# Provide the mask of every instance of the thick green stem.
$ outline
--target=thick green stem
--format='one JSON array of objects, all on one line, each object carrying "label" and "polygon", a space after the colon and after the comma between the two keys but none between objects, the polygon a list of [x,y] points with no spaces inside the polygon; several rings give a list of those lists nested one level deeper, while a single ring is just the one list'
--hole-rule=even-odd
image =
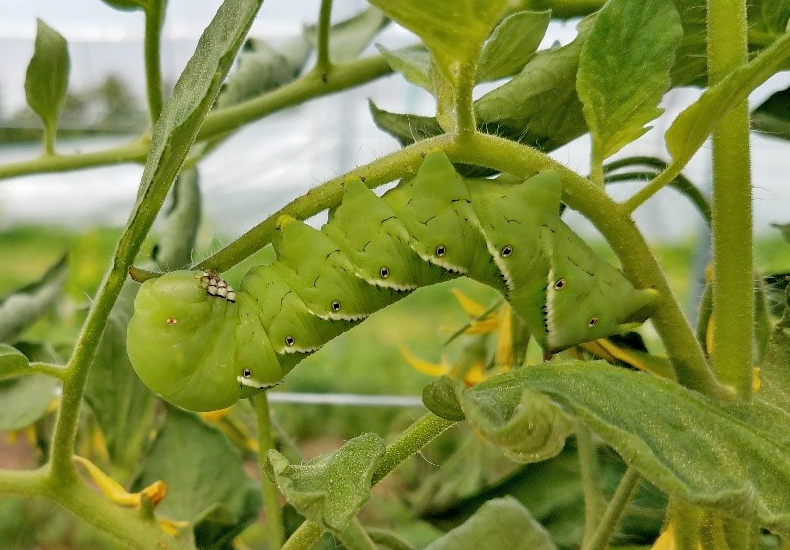
[{"label": "thick green stem", "polygon": [[619,483],[617,488],[600,522],[592,535],[588,540],[584,550],[604,550],[608,545],[627,506],[630,502],[638,486],[640,480],[640,476],[634,468],[629,467],[625,472]]},{"label": "thick green stem", "polygon": [[163,94],[161,77],[160,52],[161,31],[167,0],[161,0],[156,2],[151,2],[149,8],[145,10],[145,28],[144,51],[148,106],[151,124],[155,124],[158,119],[163,103]]},{"label": "thick green stem", "polygon": [[33,362],[29,364],[30,372],[42,374],[63,380],[66,378],[68,372],[67,368],[62,365],[53,364],[42,362]]},{"label": "thick green stem", "polygon": [[414,174],[422,159],[427,152],[449,146],[452,137],[445,135],[434,138],[423,140],[374,161],[369,164],[326,182],[294,200],[251,229],[237,240],[200,263],[196,268],[208,268],[223,271],[249,256],[267,244],[274,232],[276,220],[285,213],[298,219],[305,219],[341,202],[344,190],[344,182],[352,178],[359,177],[371,188],[401,177]]},{"label": "thick green stem", "polygon": [[[388,445],[384,455],[380,460],[377,468],[373,475],[372,484],[376,483],[388,475],[402,462],[419,451],[424,446],[455,424],[455,422],[446,420],[429,413],[419,419],[403,432],[398,437],[394,442]],[[314,522],[307,520],[291,535],[281,550],[307,550],[320,539],[324,532],[323,527]]]},{"label": "thick green stem", "polygon": [[[710,352],[714,369],[723,382],[732,386],[740,397],[747,398],[751,395],[752,379],[753,334],[751,328],[754,324],[752,206],[750,167],[748,103],[744,100],[721,118],[712,134],[713,180],[713,218],[712,229],[714,274],[713,279],[713,308],[716,320],[713,329],[713,348]],[[745,0],[708,0],[708,74],[712,86],[719,82],[731,71],[747,62],[747,25]]]},{"label": "thick green stem", "polygon": [[279,493],[276,485],[269,480],[265,473],[264,467],[268,451],[274,448],[271,425],[271,419],[266,390],[253,397],[253,404],[256,412],[259,448],[258,453],[259,471],[263,494],[264,508],[266,519],[266,525],[269,548],[274,549],[280,548],[283,544],[285,537],[282,511],[279,500]]},{"label": "thick green stem", "polygon": [[584,499],[584,532],[582,548],[589,548],[593,534],[600,523],[603,512],[604,501],[599,483],[600,477],[596,448],[591,430],[579,420],[575,429]]},{"label": "thick green stem", "polygon": [[331,66],[331,62],[329,54],[329,37],[331,21],[332,0],[322,0],[320,10],[318,25],[316,70],[325,78],[330,71]]},{"label": "thick green stem", "polygon": [[703,393],[721,398],[731,398],[731,393],[718,383],[707,364],[705,356],[666,281],[662,271],[639,230],[621,206],[613,201],[599,188],[569,169],[538,151],[498,137],[478,133],[460,147],[446,149],[452,161],[472,163],[526,176],[542,169],[551,169],[559,173],[563,181],[563,200],[571,207],[579,211],[591,220],[611,245],[621,262],[625,273],[638,288],[655,288],[659,293],[658,308],[652,319],[654,326],[664,342],[680,383]]},{"label": "thick green stem", "polygon": [[273,112],[301,103],[309,99],[329,94],[356,86],[390,73],[391,69],[383,56],[377,55],[351,62],[334,65],[331,73],[324,78],[314,72],[308,74],[295,81],[255,98],[211,113],[206,117],[198,135],[198,140],[203,140],[217,136],[240,127]]},{"label": "thick green stem", "polygon": [[351,521],[346,529],[342,531],[334,532],[334,536],[349,550],[378,550],[376,545],[356,518]]},{"label": "thick green stem", "polygon": [[46,155],[35,159],[0,165],[0,179],[38,173],[61,172],[105,165],[132,162],[144,162],[148,151],[149,139],[146,136],[128,144],[101,151],[86,153],[79,153],[67,155]]}]

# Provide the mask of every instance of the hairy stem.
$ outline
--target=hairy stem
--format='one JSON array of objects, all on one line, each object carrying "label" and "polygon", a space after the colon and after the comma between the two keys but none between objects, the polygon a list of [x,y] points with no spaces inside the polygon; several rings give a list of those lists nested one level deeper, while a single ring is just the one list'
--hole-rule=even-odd
[{"label": "hairy stem", "polygon": [[147,154],[150,139],[146,136],[124,145],[100,151],[65,155],[47,155],[34,159],[0,165],[0,179],[38,173],[61,172],[106,165],[133,162],[139,163],[144,162]]},{"label": "hairy stem", "polygon": [[163,103],[163,94],[161,77],[160,54],[161,31],[167,0],[162,0],[158,2],[151,2],[149,6],[145,11],[145,27],[144,50],[146,79],[150,124],[155,124],[158,119]]},{"label": "hairy stem", "polygon": [[349,550],[378,550],[376,545],[356,518],[354,518],[349,524],[347,528],[342,531],[333,533],[338,540]]},{"label": "hairy stem", "polygon": [[[751,397],[752,379],[753,333],[750,329],[754,323],[752,206],[750,167],[748,103],[744,100],[723,116],[712,133],[713,183],[713,204],[712,245],[714,272],[712,288],[713,305],[716,321],[713,328],[713,347],[710,351],[713,367],[723,382],[731,385],[740,397]],[[708,75],[712,85],[718,83],[731,71],[745,64],[747,60],[747,28],[745,0],[708,0]]]},{"label": "hairy stem", "polygon": [[619,483],[611,500],[608,505],[600,522],[585,546],[583,546],[583,550],[604,550],[608,545],[610,540],[616,529],[625,509],[631,500],[639,484],[640,475],[634,468],[628,467],[625,472]]},{"label": "hairy stem", "polygon": [[68,371],[66,366],[42,362],[31,362],[29,365],[30,372],[42,374],[63,380],[66,378]]},{"label": "hairy stem", "polygon": [[253,397],[253,404],[256,412],[259,448],[258,452],[259,472],[262,486],[268,543],[270,549],[277,549],[281,547],[285,538],[282,511],[279,500],[279,493],[275,484],[266,476],[264,468],[268,451],[274,448],[272,433],[271,419],[266,390]]},{"label": "hairy stem", "polygon": [[580,421],[577,421],[575,430],[584,498],[584,531],[582,548],[589,548],[594,531],[601,521],[604,501],[599,484],[600,474],[596,449],[591,430]]}]

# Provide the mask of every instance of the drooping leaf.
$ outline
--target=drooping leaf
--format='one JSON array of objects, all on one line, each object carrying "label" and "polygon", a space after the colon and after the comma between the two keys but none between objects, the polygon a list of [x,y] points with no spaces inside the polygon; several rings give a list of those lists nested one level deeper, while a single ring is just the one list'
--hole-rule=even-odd
[{"label": "drooping leaf", "polygon": [[170,271],[182,268],[191,264],[192,260],[192,254],[201,218],[201,199],[198,169],[193,167],[182,171],[179,175],[173,187],[172,194],[172,201],[166,215],[164,227],[160,233],[159,241],[155,246],[152,253],[153,259],[159,269],[163,271]]},{"label": "drooping leaf", "polygon": [[27,69],[25,81],[25,91],[28,104],[39,116],[47,128],[55,129],[65,100],[68,83],[70,64],[66,41],[63,36],[38,18],[34,52]]},{"label": "drooping leaf", "polygon": [[267,457],[271,474],[283,494],[299,513],[335,532],[342,532],[346,530],[360,507],[369,499],[372,475],[385,449],[384,441],[376,434],[366,433],[347,441],[339,450],[313,459],[302,464],[292,464],[276,450],[270,450]]},{"label": "drooping leaf", "polygon": [[769,528],[780,534],[790,533],[790,495],[785,489],[790,482],[790,468],[787,458],[790,447],[790,435],[785,428],[790,420],[790,414],[757,398],[747,404],[718,402],[664,379],[612,367],[603,362],[566,362],[525,368],[486,381],[464,393],[494,411],[511,410],[521,402],[522,391],[541,393],[587,424],[630,465],[661,490],[684,501],[718,509]]},{"label": "drooping leaf", "polygon": [[460,0],[450,3],[439,0],[372,0],[371,3],[379,7],[390,17],[419,36],[430,51],[439,69],[449,81],[455,83],[458,76],[465,66],[471,66],[476,62],[483,44],[506,7],[506,0]]},{"label": "drooping leaf", "polygon": [[9,345],[0,343],[0,380],[17,376],[24,373],[28,369],[29,361],[25,355],[15,348]]},{"label": "drooping leaf", "polygon": [[703,143],[723,114],[735,105],[747,99],[749,93],[775,73],[783,62],[790,58],[790,34],[786,34],[763,51],[745,65],[734,70],[720,82],[706,90],[701,97],[678,116],[666,133],[666,145],[675,162],[685,162]]},{"label": "drooping leaf", "polygon": [[549,152],[585,133],[587,128],[575,87],[580,52],[592,21],[588,19],[579,24],[579,36],[566,46],[538,52],[513,79],[486,94],[475,102],[475,110],[479,127],[488,133],[499,135]]},{"label": "drooping leaf", "polygon": [[[388,22],[388,20],[381,10],[374,7],[370,7],[346,20],[331,26],[329,34],[329,57],[331,62],[336,63],[352,60],[358,57],[367,47],[371,41]],[[314,24],[304,29],[305,37],[313,47],[317,47],[317,28]]]},{"label": "drooping leaf", "polygon": [[505,548],[515,550],[552,550],[556,548],[545,529],[530,515],[527,509],[511,496],[500,499],[492,499],[485,504],[467,521],[428,546],[425,550],[497,550]]},{"label": "drooping leaf", "polygon": [[402,75],[407,81],[428,91],[433,93],[433,86],[431,76],[431,61],[430,54],[423,49],[416,47],[412,47],[395,50],[389,50],[383,46],[377,43],[377,48],[384,57],[392,69]]},{"label": "drooping leaf", "polygon": [[67,257],[63,256],[59,261],[52,265],[39,280],[13,291],[0,299],[0,342],[13,342],[26,329],[52,308],[61,294],[67,275]]},{"label": "drooping leaf", "polygon": [[148,0],[101,0],[106,4],[116,9],[127,11],[130,10],[142,9],[146,9],[149,3]]},{"label": "drooping leaf", "polygon": [[[164,480],[168,487],[168,494],[158,507],[156,511],[167,518],[190,521],[194,526],[207,522],[224,525],[225,530],[234,530],[247,525],[254,520],[261,503],[260,489],[244,472],[242,460],[237,451],[220,432],[204,423],[194,414],[168,407],[166,420],[151,446],[149,454],[143,460],[141,473],[135,483],[135,487],[142,488],[158,480]],[[250,502],[256,503],[255,510],[251,510]]]},{"label": "drooping leaf", "polygon": [[669,72],[674,60],[675,51],[683,33],[679,16],[670,0],[645,0],[641,2],[626,0],[609,0],[597,14],[592,28],[581,50],[576,86],[593,142],[593,154],[600,162],[649,130],[644,126],[662,113],[658,104],[669,85]]},{"label": "drooping leaf", "polygon": [[790,296],[789,287],[784,287],[783,314],[771,333],[767,349],[760,367],[759,376],[761,381],[760,388],[756,394],[758,398],[774,405],[790,414]]},{"label": "drooping leaf", "polygon": [[548,24],[551,19],[551,11],[538,12],[522,11],[511,15],[502,20],[495,28],[490,37],[484,44],[480,57],[477,74],[477,81],[491,81],[510,76],[520,71],[524,66],[534,55],[546,31]]}]

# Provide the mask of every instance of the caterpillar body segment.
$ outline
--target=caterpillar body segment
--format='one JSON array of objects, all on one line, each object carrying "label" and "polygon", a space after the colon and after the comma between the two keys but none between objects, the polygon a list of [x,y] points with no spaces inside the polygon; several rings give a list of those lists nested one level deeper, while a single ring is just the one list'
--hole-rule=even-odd
[{"label": "caterpillar body segment", "polygon": [[278,222],[273,243],[278,259],[271,264],[252,268],[235,291],[214,274],[179,271],[145,282],[138,294],[127,340],[131,362],[145,384],[171,403],[192,410],[216,410],[278,383],[294,366],[336,336],[419,287],[464,275],[499,290],[521,317],[539,344],[549,353],[628,329],[650,317],[655,291],[634,289],[620,271],[599,259],[559,217],[561,183],[555,172],[540,173],[524,182],[503,184],[490,180],[463,180],[442,151],[429,154],[414,177],[379,197],[358,180],[347,182],[343,201],[320,231],[285,215]]}]

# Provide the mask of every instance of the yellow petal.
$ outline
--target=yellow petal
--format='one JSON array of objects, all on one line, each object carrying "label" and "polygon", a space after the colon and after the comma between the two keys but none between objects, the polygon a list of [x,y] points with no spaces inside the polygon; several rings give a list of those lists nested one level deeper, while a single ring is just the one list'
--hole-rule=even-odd
[{"label": "yellow petal", "polygon": [[613,363],[616,361],[615,357],[608,352],[600,343],[600,340],[594,341],[580,344],[580,346],[593,354],[597,357],[604,359],[608,362]]},{"label": "yellow petal", "polygon": [[497,344],[495,352],[495,365],[512,366],[514,362],[514,355],[512,333],[512,311],[509,305],[504,304],[500,307],[498,316],[500,326],[497,338]]},{"label": "yellow petal", "polygon": [[752,374],[752,393],[754,394],[758,392],[761,387],[760,367],[753,367]]},{"label": "yellow petal", "polygon": [[469,325],[463,332],[463,334],[472,335],[486,334],[497,331],[501,325],[497,315],[491,315],[479,320],[472,321]]},{"label": "yellow petal", "polygon": [[173,537],[178,537],[181,531],[185,529],[190,525],[188,521],[180,520],[157,519],[159,526],[168,534]]},{"label": "yellow petal", "polygon": [[401,353],[409,365],[416,370],[433,377],[437,377],[446,374],[450,371],[449,365],[432,363],[420,359],[411,353],[408,349],[401,345],[399,348]]},{"label": "yellow petal", "polygon": [[208,421],[215,421],[223,418],[227,416],[231,411],[234,405],[230,405],[232,406],[226,408],[213,411],[201,412],[198,413],[201,419]]},{"label": "yellow petal", "polygon": [[674,527],[671,521],[667,528],[656,540],[650,550],[675,550],[676,546],[675,541],[674,531]]},{"label": "yellow petal", "polygon": [[106,474],[89,460],[79,456],[75,456],[73,460],[83,466],[102,493],[115,503],[125,506],[139,506],[141,498],[139,493],[132,494],[127,492],[121,485]]},{"label": "yellow petal", "polygon": [[167,484],[162,480],[158,480],[146,487],[140,492],[141,495],[145,495],[155,507],[167,494]]},{"label": "yellow petal", "polygon": [[471,299],[460,290],[453,288],[451,291],[462,308],[471,317],[477,317],[483,314],[486,308],[481,304]]},{"label": "yellow petal", "polygon": [[638,357],[630,353],[625,349],[618,346],[607,339],[603,338],[596,341],[605,349],[605,350],[615,358],[639,370],[649,372],[650,370]]}]

